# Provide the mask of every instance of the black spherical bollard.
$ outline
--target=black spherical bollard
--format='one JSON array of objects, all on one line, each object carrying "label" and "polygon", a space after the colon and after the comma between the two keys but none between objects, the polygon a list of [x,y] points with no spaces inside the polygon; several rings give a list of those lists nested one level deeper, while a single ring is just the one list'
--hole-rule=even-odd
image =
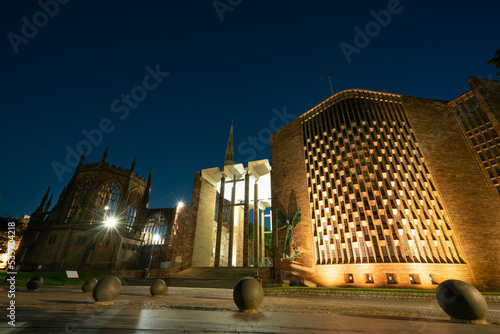
[{"label": "black spherical bollard", "polygon": [[236,305],[241,312],[252,313],[258,312],[258,309],[263,300],[264,294],[262,286],[256,279],[249,277],[245,277],[240,280],[235,286],[233,290],[233,298]]},{"label": "black spherical bollard", "polygon": [[157,280],[151,284],[150,288],[150,292],[153,297],[162,297],[166,290],[166,286],[167,288],[165,281],[164,281],[160,279]]},{"label": "black spherical bollard", "polygon": [[117,277],[113,276],[107,276],[98,281],[92,292],[93,299],[97,303],[106,305],[107,304],[112,304],[115,299],[120,295],[122,285],[120,281]]},{"label": "black spherical bollard", "polygon": [[89,278],[82,284],[81,288],[83,293],[88,293],[92,292],[98,282],[99,281],[95,278]]},{"label": "black spherical bollard", "polygon": [[473,286],[465,282],[458,280],[446,280],[439,285],[436,290],[436,298],[442,310],[451,317],[450,322],[456,322],[463,323],[484,324],[488,323],[484,319],[487,313],[487,303],[483,295]]},{"label": "black spherical bollard", "polygon": [[38,276],[32,278],[27,282],[26,286],[29,291],[35,291],[42,287],[43,285],[43,278]]}]

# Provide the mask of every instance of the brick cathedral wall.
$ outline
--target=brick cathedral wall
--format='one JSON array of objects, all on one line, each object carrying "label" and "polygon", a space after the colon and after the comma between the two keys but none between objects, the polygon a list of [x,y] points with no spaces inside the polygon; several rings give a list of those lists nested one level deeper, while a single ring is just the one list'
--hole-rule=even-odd
[{"label": "brick cathedral wall", "polygon": [[49,245],[45,245],[43,252],[43,259],[39,259],[39,263],[48,264],[60,264],[64,256],[64,253],[68,245],[68,241],[70,233],[70,230],[64,229],[52,229],[48,234],[49,238],[53,235],[57,235],[55,242]]},{"label": "brick cathedral wall", "polygon": [[[86,258],[83,258],[87,250],[87,247],[91,247],[92,243],[92,237],[89,237],[88,231],[79,231],[75,230],[71,239],[71,243],[67,246],[68,239],[72,232],[68,231],[69,233],[65,242],[61,248],[61,252],[60,256],[64,256],[63,252],[67,249],[65,259],[64,268],[78,268],[79,265],[85,263]],[[87,237],[88,241],[84,244],[77,244],[78,237]],[[100,257],[97,261],[103,261],[102,258],[104,257]]]},{"label": "brick cathedral wall", "polygon": [[[271,163],[273,168],[271,173],[272,185],[273,234],[278,234],[277,240],[274,241],[274,261],[275,269],[283,279],[298,279],[312,281],[316,280],[314,251],[308,188],[307,189],[306,170],[304,160],[304,153],[300,119],[296,119],[271,135]],[[284,252],[291,255],[294,251],[284,249],[286,229],[276,231],[276,215],[278,210],[291,221],[298,206],[302,211],[302,220],[293,231],[294,238],[297,243],[301,257],[293,261],[280,261]]]},{"label": "brick cathedral wall", "polygon": [[478,99],[486,113],[490,119],[497,133],[500,133],[500,81],[496,81],[480,78],[474,77],[470,77],[468,82],[474,94]]},{"label": "brick cathedral wall", "polygon": [[[176,266],[182,266],[181,269],[185,269],[192,266],[192,261],[196,229],[197,213],[199,203],[201,188],[201,173],[197,172],[194,177],[192,197],[190,206],[185,206],[181,208],[178,214],[177,221],[178,226],[173,247],[173,261]],[[180,256],[180,264],[178,260]]]},{"label": "brick cathedral wall", "polygon": [[47,231],[41,231],[37,229],[27,230],[27,231],[23,237],[21,244],[16,253],[16,263],[21,265],[21,270],[34,270],[39,262],[40,254],[44,254],[44,247],[47,245],[48,235]]},{"label": "brick cathedral wall", "polygon": [[444,201],[444,206],[450,216],[452,228],[459,241],[464,258],[472,272],[475,286],[483,290],[500,290],[500,273],[496,268],[499,262],[500,246],[500,226],[500,207],[498,198],[494,197],[483,177],[482,173],[466,143],[462,138],[458,129],[442,116],[446,113],[446,103],[438,101],[402,96],[413,129],[438,190]]},{"label": "brick cathedral wall", "polygon": [[[343,286],[347,287],[351,286],[371,288],[400,288],[423,289],[435,289],[438,285],[432,283],[429,275],[432,274],[435,283],[440,283],[445,280],[450,279],[458,279],[474,285],[474,281],[467,265],[463,264],[437,264],[415,263],[387,263],[371,264],[367,263],[365,264],[347,264],[325,265],[317,266],[318,284],[325,286]],[[386,274],[393,274],[396,280],[396,284],[388,284]],[[410,274],[418,275],[419,284],[412,284],[410,280]],[[346,283],[346,274],[353,274],[354,283]],[[367,283],[366,274],[371,274],[373,278],[373,283]]]}]

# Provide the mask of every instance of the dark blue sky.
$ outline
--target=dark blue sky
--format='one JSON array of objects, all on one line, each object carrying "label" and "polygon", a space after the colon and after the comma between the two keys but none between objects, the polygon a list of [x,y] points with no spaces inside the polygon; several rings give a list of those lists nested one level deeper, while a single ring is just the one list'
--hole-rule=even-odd
[{"label": "dark blue sky", "polygon": [[[60,0],[56,9],[55,0],[29,1],[2,0],[0,15],[0,106],[2,125],[0,135],[0,215],[20,216],[34,212],[48,186],[52,187],[55,202],[72,175],[73,168],[66,161],[69,150],[83,149],[84,130],[95,135],[85,162],[97,162],[109,144],[108,163],[128,168],[137,153],[137,172],[144,177],[154,168],[150,208],[171,207],[179,200],[190,201],[194,172],[223,164],[230,123],[234,118],[235,161],[240,162],[270,158],[268,139],[269,129],[282,126],[293,115],[298,116],[330,96],[330,89],[326,73],[332,70],[334,91],[355,88],[449,100],[469,90],[466,80],[470,75],[495,78],[496,68],[484,65],[500,46],[500,3],[492,1],[349,1],[260,1],[241,0],[199,1],[114,1],[96,2]],[[341,49],[341,43],[357,48],[347,59]],[[370,40],[356,39],[356,27],[363,32],[367,27]],[[379,13],[382,24],[369,23],[375,20],[373,12]],[[94,130],[101,126],[106,130],[101,139]],[[42,4],[52,16],[42,13]],[[60,169],[58,177],[53,165]]]}]

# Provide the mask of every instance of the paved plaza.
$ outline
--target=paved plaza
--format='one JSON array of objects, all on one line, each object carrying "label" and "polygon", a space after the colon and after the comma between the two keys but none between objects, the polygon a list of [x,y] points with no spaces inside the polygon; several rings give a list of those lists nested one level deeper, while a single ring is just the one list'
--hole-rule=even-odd
[{"label": "paved plaza", "polygon": [[[500,333],[500,304],[489,304],[487,320],[491,325],[452,324],[435,301],[431,302],[383,300],[355,300],[320,298],[301,298],[265,297],[258,314],[239,313],[233,301],[231,289],[206,289],[169,287],[164,297],[150,297],[148,286],[124,286],[121,294],[111,306],[96,306],[90,294],[82,294],[79,286],[47,286],[36,292],[28,292],[24,286],[18,286],[16,294],[16,328],[7,324],[8,319],[4,316],[0,326],[0,333],[122,333],[326,333]],[[2,305],[8,305],[7,291],[2,287],[0,293],[0,301]]]}]

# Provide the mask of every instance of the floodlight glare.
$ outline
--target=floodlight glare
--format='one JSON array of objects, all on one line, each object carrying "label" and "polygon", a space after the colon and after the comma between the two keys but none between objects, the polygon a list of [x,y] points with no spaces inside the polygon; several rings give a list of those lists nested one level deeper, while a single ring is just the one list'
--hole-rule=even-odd
[{"label": "floodlight glare", "polygon": [[153,239],[153,241],[157,242],[160,238],[159,234],[154,234]]},{"label": "floodlight glare", "polygon": [[118,220],[114,217],[110,217],[104,221],[105,226],[108,227],[112,227],[116,225],[117,221]]},{"label": "floodlight glare", "polygon": [[179,203],[178,201],[177,207],[180,208],[184,206],[184,204],[181,200]]}]

